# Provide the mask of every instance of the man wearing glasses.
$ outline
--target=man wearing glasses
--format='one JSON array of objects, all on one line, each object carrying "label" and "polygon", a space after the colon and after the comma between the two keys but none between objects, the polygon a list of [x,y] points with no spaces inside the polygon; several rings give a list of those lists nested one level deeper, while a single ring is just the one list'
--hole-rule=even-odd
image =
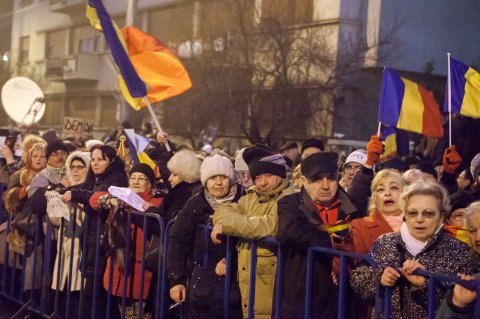
[{"label": "man wearing glasses", "polygon": [[340,185],[346,192],[350,186],[354,176],[355,176],[356,172],[360,170],[365,163],[367,157],[367,153],[364,149],[360,149],[353,152],[347,157],[345,162],[343,166],[343,175],[340,181]]}]

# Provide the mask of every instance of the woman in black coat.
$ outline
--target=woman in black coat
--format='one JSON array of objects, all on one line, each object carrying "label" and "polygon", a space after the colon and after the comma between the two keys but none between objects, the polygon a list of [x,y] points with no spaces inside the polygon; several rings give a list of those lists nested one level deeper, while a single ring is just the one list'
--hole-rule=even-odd
[{"label": "woman in black coat", "polygon": [[[77,189],[73,189],[65,193],[62,198],[64,202],[83,203],[87,217],[85,218],[83,236],[87,237],[82,239],[82,261],[81,270],[82,274],[85,278],[85,284],[81,298],[80,312],[84,311],[79,317],[92,318],[105,318],[106,293],[102,286],[102,276],[104,272],[106,263],[106,253],[105,249],[101,247],[99,243],[108,214],[106,210],[99,213],[95,212],[89,204],[89,200],[93,193],[103,191],[107,191],[109,186],[128,187],[128,179],[125,170],[125,164],[117,155],[115,150],[111,147],[106,145],[94,145],[91,150],[91,161],[90,166],[85,183]],[[93,314],[93,306],[94,302],[93,297],[96,290],[96,310]],[[95,276],[98,284],[94,286]],[[95,261],[98,260],[97,268],[95,268]]]},{"label": "woman in black coat", "polygon": [[[226,239],[219,245],[215,245],[208,236],[204,237],[204,230],[198,228],[197,225],[212,225],[212,218],[215,208],[220,205],[235,202],[241,197],[243,190],[241,186],[234,183],[234,170],[231,160],[227,157],[219,153],[213,153],[213,155],[206,158],[201,167],[201,180],[204,187],[199,193],[193,195],[176,217],[168,247],[168,276],[170,287],[170,297],[176,302],[187,301],[187,318],[223,318],[223,299],[224,289],[215,284],[220,278],[226,274],[226,263],[225,259],[227,247]],[[231,276],[230,291],[230,318],[242,318],[238,285],[234,271]],[[200,289],[204,289],[211,286],[214,291],[203,297],[198,293]],[[229,247],[234,252],[234,243],[232,239]],[[191,278],[192,272],[200,277]],[[190,284],[187,290],[187,280]],[[205,279],[210,282],[204,284]]]}]

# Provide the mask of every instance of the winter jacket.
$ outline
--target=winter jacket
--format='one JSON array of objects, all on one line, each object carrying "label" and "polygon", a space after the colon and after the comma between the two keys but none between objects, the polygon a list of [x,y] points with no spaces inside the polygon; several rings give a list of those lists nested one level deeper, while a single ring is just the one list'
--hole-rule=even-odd
[{"label": "winter jacket", "polygon": [[[238,255],[238,278],[242,300],[242,310],[245,318],[248,314],[248,310],[250,265],[250,240],[270,236],[276,235],[278,226],[277,203],[279,199],[288,194],[292,193],[292,189],[288,188],[289,184],[288,180],[284,179],[280,185],[267,194],[262,195],[256,192],[256,187],[254,186],[249,189],[246,195],[241,198],[238,202],[222,206],[216,209],[213,217],[214,225],[221,224],[225,234],[240,237],[237,247]],[[257,252],[257,260],[255,298],[255,309],[254,307],[255,318],[270,318],[272,311],[272,303],[277,260],[273,251],[265,247],[259,245]]]},{"label": "winter jacket", "polygon": [[[125,222],[127,218],[127,214],[123,210],[119,210],[115,219],[109,229],[115,228],[114,264],[112,276],[112,289],[110,293],[115,296],[122,297],[124,289],[124,272],[127,266],[123,259],[126,253],[126,236]],[[130,253],[133,257],[126,260],[131,262],[128,267],[130,275],[127,278],[127,284],[126,295],[128,298],[139,299],[140,297],[141,266],[143,254],[143,229],[131,221],[130,228],[131,241],[130,244]],[[112,261],[112,251],[110,251],[103,278],[103,286],[108,292],[110,277],[110,264]],[[143,298],[147,299],[152,277],[152,272],[145,270],[144,275]],[[146,193],[138,194],[144,201],[149,202],[155,206],[159,207],[163,198],[153,198],[151,193]],[[90,199],[91,207],[95,210],[101,210],[98,204],[98,200],[102,192],[96,192]],[[146,247],[150,244],[147,242]],[[119,262],[119,257],[122,260]]]},{"label": "winter jacket", "polygon": [[372,169],[367,168],[363,166],[355,175],[352,180],[351,184],[348,190],[348,194],[352,201],[359,210],[363,216],[368,215],[368,202],[371,195],[371,184],[374,177]]},{"label": "winter jacket", "polygon": [[[90,197],[96,192],[107,191],[108,187],[113,186],[124,187],[128,186],[127,176],[123,168],[119,165],[110,164],[107,168],[104,173],[94,176],[93,180],[88,179],[85,183],[80,185],[78,189],[71,189],[71,201],[74,203],[81,203],[84,205],[86,217],[83,236],[87,236],[87,251],[82,251],[82,256],[86,261],[85,275],[93,276],[95,268],[97,233],[98,231],[98,236],[102,235],[105,222],[108,215],[108,211],[102,210],[95,212],[89,204]],[[103,274],[106,260],[105,252],[101,247],[98,253],[99,263],[99,272]]]},{"label": "winter jacket", "polygon": [[[454,276],[458,273],[472,274],[479,270],[479,257],[475,255],[467,245],[453,238],[442,229],[435,235],[430,238],[426,247],[415,257],[409,253],[399,233],[389,233],[382,236],[374,243],[368,254],[377,264],[376,268],[364,265],[360,266],[351,273],[351,284],[355,292],[365,299],[371,300],[375,297],[376,283],[380,278],[385,268],[389,266],[395,269],[401,268],[406,260],[414,259],[424,266],[427,271]],[[392,318],[407,319],[425,318],[427,314],[428,292],[428,286],[414,286],[401,276],[394,288],[392,299]],[[448,287],[444,282],[438,282],[436,288],[436,305],[438,306]]]},{"label": "winter jacket", "polygon": [[[303,318],[304,314],[307,252],[310,246],[320,246],[328,248],[332,246],[329,234],[320,228],[322,221],[314,206],[310,197],[303,188],[300,193],[295,193],[284,197],[278,201],[278,232],[276,237],[281,245],[284,257],[283,288],[276,285],[275,290],[280,289],[282,302],[280,318]],[[331,275],[332,267],[332,256],[324,254],[316,254],[314,258],[314,274],[312,278],[315,282],[312,292],[312,318],[333,318],[336,314],[335,302],[336,296]]]},{"label": "winter jacket", "polygon": [[[167,263],[168,271],[168,276],[170,287],[181,284],[187,287],[187,278],[190,277],[194,267],[200,266],[214,270],[218,262],[226,257],[226,253],[227,247],[226,240],[222,240],[222,244],[214,245],[209,236],[205,239],[204,230],[198,228],[197,225],[212,225],[212,217],[214,211],[205,198],[204,188],[200,192],[192,196],[177,216],[175,220],[169,242]],[[187,316],[193,318],[198,316],[192,313],[195,308],[207,308],[203,318],[214,317],[213,314],[208,315],[209,311],[214,307],[210,306],[194,305],[194,307],[188,308],[188,312]],[[233,289],[238,289],[238,284],[236,280],[236,258],[232,258],[233,269],[231,279],[231,291],[230,296],[233,297]],[[243,192],[243,188],[238,185],[236,194],[232,202],[238,202]],[[231,237],[230,244],[230,250],[234,249],[236,241]],[[240,304],[237,300],[237,316],[241,316]],[[206,265],[202,264],[206,253],[208,260]],[[214,306],[223,310],[223,304]]]},{"label": "winter jacket", "polygon": [[[464,308],[461,308],[453,304],[452,299],[453,291],[453,287],[448,290],[443,301],[441,305],[437,310],[436,315],[436,319],[473,319],[474,317],[475,305],[475,301],[468,305]],[[474,275],[476,280],[480,280],[480,272]]]},{"label": "winter jacket", "polygon": [[393,230],[383,217],[378,211],[374,210],[367,216],[359,219],[353,220],[351,224],[352,232],[352,238],[354,249],[353,251],[360,254],[366,254],[377,239],[383,234],[393,232]]}]

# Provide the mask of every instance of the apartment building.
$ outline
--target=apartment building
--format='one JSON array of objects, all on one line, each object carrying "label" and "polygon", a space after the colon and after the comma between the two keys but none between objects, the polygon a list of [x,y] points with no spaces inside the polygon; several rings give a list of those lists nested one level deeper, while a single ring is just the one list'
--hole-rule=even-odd
[{"label": "apartment building", "polygon": [[[480,35],[469,30],[478,30],[480,21],[473,16],[480,11],[480,2],[472,0],[458,2],[429,0],[207,0],[137,0],[134,25],[163,41],[180,56],[192,75],[194,87],[184,96],[156,107],[166,131],[192,139],[205,127],[215,127],[219,136],[239,137],[252,130],[253,124],[243,122],[254,114],[260,124],[266,124],[258,132],[261,137],[275,131],[278,138],[297,140],[312,136],[364,140],[376,130],[376,113],[382,68],[388,66],[401,70],[433,87],[441,86],[446,74],[446,51],[467,63],[474,65],[480,62]],[[45,94],[47,108],[39,127],[61,127],[64,115],[95,120],[95,130],[103,131],[113,127],[125,117],[125,103],[119,91],[115,68],[102,34],[90,27],[85,16],[86,0],[13,0],[10,59],[9,68],[12,76],[26,76],[38,83]],[[254,84],[237,92],[237,99],[230,100],[228,96],[214,96],[215,90],[205,85],[205,71],[199,57],[213,57],[234,67],[235,71]],[[285,70],[259,77],[258,73],[246,71],[249,57],[251,66],[262,66],[264,70],[269,70],[277,54],[272,55],[272,40],[279,30],[289,30],[288,59],[292,64],[284,66]],[[246,43],[241,31],[247,31],[254,37],[267,30],[273,32],[263,46],[248,49],[250,56],[226,55],[227,50],[242,52],[237,43]],[[104,0],[105,7],[119,26],[124,26],[127,12],[127,1]],[[298,52],[312,55],[314,42],[323,50],[323,60],[314,65]],[[292,100],[278,107],[278,94],[283,99],[301,95],[303,100]],[[239,30],[237,18],[239,13],[243,14],[244,30]],[[218,69],[226,69],[218,64],[209,71],[214,78]],[[293,111],[303,109],[308,113],[307,120]],[[277,111],[283,112],[290,123],[282,123]],[[225,79],[225,92],[235,87]],[[282,94],[275,90],[284,83]],[[244,107],[246,113],[238,112],[238,107]],[[214,95],[213,103],[207,95]],[[229,77],[230,82],[239,80]]]}]

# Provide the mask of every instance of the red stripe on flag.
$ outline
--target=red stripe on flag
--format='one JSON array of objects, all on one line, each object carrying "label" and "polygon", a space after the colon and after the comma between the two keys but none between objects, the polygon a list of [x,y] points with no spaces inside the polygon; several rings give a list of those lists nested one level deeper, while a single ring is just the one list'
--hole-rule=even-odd
[{"label": "red stripe on flag", "polygon": [[418,89],[420,93],[424,105],[422,134],[431,137],[435,138],[439,138],[443,137],[444,133],[439,107],[433,96],[431,92],[426,90],[422,85],[418,85]]}]

